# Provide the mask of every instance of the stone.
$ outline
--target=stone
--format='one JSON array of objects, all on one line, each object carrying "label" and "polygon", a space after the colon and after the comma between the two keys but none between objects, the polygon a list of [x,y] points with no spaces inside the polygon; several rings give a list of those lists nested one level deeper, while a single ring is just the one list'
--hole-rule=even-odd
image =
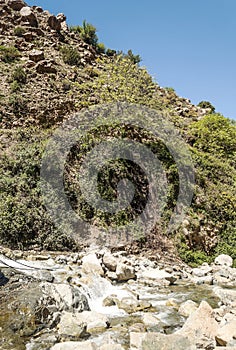
[{"label": "stone", "polygon": [[215,346],[215,336],[218,332],[219,326],[214,317],[214,313],[212,308],[206,301],[202,301],[200,305],[196,311],[191,314],[181,329],[176,332],[176,334],[184,335],[184,336],[188,337],[191,343],[197,343],[199,347],[207,348],[207,346]]},{"label": "stone", "polygon": [[116,269],[117,281],[122,282],[130,280],[128,279],[132,279],[136,278],[136,276],[134,268],[123,263],[118,263]]},{"label": "stone", "polygon": [[119,344],[104,344],[98,348],[100,349],[98,350],[124,350],[124,348]]},{"label": "stone", "polygon": [[46,60],[42,61],[41,61],[37,63],[36,68],[36,72],[42,74],[50,73],[52,74],[56,74],[57,72],[56,68],[54,67],[52,63]]},{"label": "stone", "polygon": [[19,11],[24,7],[26,7],[26,3],[24,1],[20,0],[8,0],[7,3],[8,6],[15,11]]},{"label": "stone", "polygon": [[78,314],[78,318],[84,323],[87,325],[87,332],[91,333],[95,333],[104,331],[108,328],[109,324],[109,320],[107,316],[103,314],[99,313],[95,311],[82,311],[84,312]]},{"label": "stone", "polygon": [[59,13],[56,17],[57,20],[61,23],[66,21],[66,17],[65,14],[61,13]]},{"label": "stone", "polygon": [[161,322],[156,316],[150,313],[144,313],[144,315],[142,317],[142,321],[145,325],[146,326],[150,327],[159,325]]},{"label": "stone", "polygon": [[59,19],[57,19],[57,17],[53,15],[50,15],[47,22],[50,28],[54,30],[59,31],[61,30],[61,23]]},{"label": "stone", "polygon": [[222,304],[228,306],[232,306],[232,304],[235,304],[236,300],[236,290],[234,289],[224,289],[220,287],[215,287],[213,290],[213,291],[220,299]]},{"label": "stone", "polygon": [[234,319],[233,319],[220,328],[216,336],[216,340],[217,344],[221,346],[225,346],[229,345],[229,343],[235,339],[236,339],[236,318]]},{"label": "stone", "polygon": [[141,273],[140,278],[144,280],[149,280],[154,281],[158,284],[161,284],[164,280],[164,284],[168,285],[171,284],[172,284],[178,279],[175,277],[163,270],[159,270],[158,268],[154,269],[155,268],[151,268],[145,270]]},{"label": "stone", "polygon": [[58,325],[58,331],[60,335],[69,336],[80,337],[82,338],[85,334],[90,333],[96,333],[104,331],[108,328],[109,322],[107,316],[98,313],[94,311],[83,311],[85,312],[77,313],[63,312],[60,321]]},{"label": "stone", "polygon": [[205,266],[201,266],[200,268],[193,268],[192,273],[194,276],[198,277],[202,277],[206,276],[210,273],[212,272],[212,267],[211,267],[207,265],[203,265]]},{"label": "stone", "polygon": [[132,332],[130,335],[130,350],[187,350],[197,350],[196,346],[192,344],[186,336],[176,334],[172,334],[166,335],[164,334],[151,332],[147,333],[139,333]]},{"label": "stone", "polygon": [[215,261],[214,261],[216,265],[226,266],[231,267],[233,266],[233,260],[230,256],[225,254],[222,254],[215,258]]},{"label": "stone", "polygon": [[86,333],[86,323],[84,323],[78,318],[77,314],[67,312],[63,312],[59,323],[58,326],[58,331],[59,335],[64,336],[71,336],[79,338],[81,337],[82,338]]},{"label": "stone", "polygon": [[58,310],[61,311],[68,311],[72,312],[76,310],[81,312],[85,310],[90,310],[87,299],[80,291],[77,287],[64,283],[53,284],[47,283],[46,284],[45,282],[40,285],[42,289],[43,294],[46,295],[50,295],[52,299],[54,299]]},{"label": "stone", "polygon": [[49,349],[52,350],[98,350],[98,348],[96,344],[92,341],[87,340],[87,341],[78,342],[74,341],[72,341],[64,342],[56,344]]},{"label": "stone", "polygon": [[103,263],[107,269],[113,272],[115,272],[117,267],[117,260],[113,255],[109,253],[105,253],[103,257]]},{"label": "stone", "polygon": [[104,271],[102,267],[100,262],[95,253],[91,253],[83,257],[82,260],[81,271],[86,274],[93,274],[101,276],[104,276]]},{"label": "stone", "polygon": [[22,7],[20,11],[20,15],[21,15],[23,20],[25,20],[33,27],[38,27],[38,22],[36,17],[31,8],[27,6],[23,7]]},{"label": "stone", "polygon": [[36,62],[36,63],[40,61],[44,60],[44,55],[43,51],[39,50],[34,50],[30,52],[29,55],[29,59],[32,61]]},{"label": "stone", "polygon": [[198,306],[196,303],[191,300],[187,300],[187,301],[181,304],[178,311],[179,314],[185,317],[189,317],[191,314],[197,310]]},{"label": "stone", "polygon": [[151,307],[152,305],[148,301],[142,300],[138,300],[133,297],[125,297],[120,300],[116,299],[115,300],[116,303],[119,308],[125,310],[126,312],[130,314],[133,313],[140,311],[142,311]]}]

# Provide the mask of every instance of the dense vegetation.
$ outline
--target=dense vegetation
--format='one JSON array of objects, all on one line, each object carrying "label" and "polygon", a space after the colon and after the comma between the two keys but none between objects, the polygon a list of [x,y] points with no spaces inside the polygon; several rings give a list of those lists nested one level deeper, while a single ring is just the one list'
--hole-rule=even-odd
[{"label": "dense vegetation", "polygon": [[[79,35],[84,41],[96,49],[98,56],[92,65],[82,65],[80,54],[76,48],[66,44],[58,46],[58,54],[64,64],[62,72],[69,71],[72,77],[68,74],[66,79],[60,81],[62,89],[58,91],[73,100],[73,108],[78,111],[96,104],[111,103],[119,101],[143,105],[159,111],[179,129],[191,152],[196,171],[196,186],[192,205],[183,224],[177,231],[173,231],[169,237],[174,240],[182,258],[189,263],[196,264],[213,259],[216,254],[223,253],[229,254],[236,260],[236,128],[235,123],[215,112],[214,108],[209,102],[203,101],[198,106],[206,110],[206,114],[199,117],[197,108],[179,97],[172,88],[160,88],[153,80],[144,67],[137,66],[141,59],[138,55],[134,55],[131,50],[126,55],[106,50],[98,41],[95,27],[85,22],[82,26],[74,27],[73,31]],[[43,119],[38,119],[37,126],[30,127],[30,118],[27,113],[27,85],[31,78],[17,60],[20,54],[18,50],[11,46],[0,46],[0,72],[6,72],[10,95],[7,105],[17,118],[25,119],[25,125],[8,127],[2,126],[1,134],[0,185],[0,209],[1,213],[0,230],[0,242],[13,247],[31,247],[35,245],[47,249],[71,249],[77,245],[70,236],[63,233],[52,223],[44,205],[39,184],[41,159],[48,139],[59,122],[45,123]],[[99,190],[103,197],[111,201],[116,198],[116,185],[121,178],[128,177],[138,186],[131,209],[115,216],[107,215],[95,210],[83,200],[74,174],[78,171],[81,160],[93,145],[109,136],[128,137],[146,145],[157,154],[165,169],[168,181],[168,198],[165,213],[150,237],[138,237],[141,247],[150,246],[149,238],[163,233],[175,204],[179,187],[177,170],[173,160],[165,146],[156,138],[139,130],[129,129],[115,125],[110,125],[102,129],[94,129],[82,143],[72,149],[68,158],[65,173],[65,186],[68,198],[73,208],[89,222],[105,226],[125,224],[144,208],[147,195],[147,184],[144,174],[138,166],[127,162],[118,161],[103,169],[99,181]],[[20,27],[14,31],[17,37],[22,37],[25,29]],[[60,89],[50,79],[50,85],[56,89]]]}]

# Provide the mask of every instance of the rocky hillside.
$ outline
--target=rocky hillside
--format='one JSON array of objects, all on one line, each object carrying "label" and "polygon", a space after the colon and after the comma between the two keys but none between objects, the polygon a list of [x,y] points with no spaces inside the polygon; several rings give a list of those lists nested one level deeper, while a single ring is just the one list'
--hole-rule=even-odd
[{"label": "rocky hillside", "polygon": [[[210,259],[220,252],[225,252],[236,258],[235,206],[236,200],[236,127],[231,121],[218,114],[210,114],[211,110],[192,105],[188,99],[177,96],[173,89],[160,87],[150,76],[146,70],[135,63],[129,55],[113,52],[101,53],[97,48],[83,41],[79,32],[68,28],[64,14],[53,15],[36,6],[28,7],[22,0],[0,0],[0,75],[1,79],[0,94],[1,153],[0,208],[2,219],[0,223],[0,238],[2,243],[14,247],[33,247],[48,249],[71,249],[79,245],[54,226],[43,204],[39,186],[40,164],[47,141],[53,130],[73,113],[98,104],[109,103],[118,101],[139,104],[162,112],[179,130],[192,153],[196,172],[196,183],[193,203],[181,228],[167,237],[163,237],[162,233],[176,202],[176,190],[179,184],[175,166],[164,148],[159,158],[165,163],[170,191],[165,216],[148,238],[139,240],[131,247],[137,251],[162,248],[177,247],[182,258],[189,262],[196,263]],[[73,181],[72,170],[65,174],[68,187],[68,197],[74,208],[81,211],[88,221],[109,226],[117,223],[118,218],[111,220],[94,211],[83,202]],[[143,134],[138,135],[133,131],[123,130],[124,135],[148,144],[160,142],[150,137],[147,143]],[[106,135],[114,136],[118,130],[113,124],[109,130],[96,132],[96,138],[103,139]],[[89,136],[94,143],[94,135]],[[124,173],[124,168],[120,166],[120,171]],[[119,218],[124,223],[127,218]],[[77,166],[72,162],[72,169]],[[81,157],[86,152],[82,150]]]}]

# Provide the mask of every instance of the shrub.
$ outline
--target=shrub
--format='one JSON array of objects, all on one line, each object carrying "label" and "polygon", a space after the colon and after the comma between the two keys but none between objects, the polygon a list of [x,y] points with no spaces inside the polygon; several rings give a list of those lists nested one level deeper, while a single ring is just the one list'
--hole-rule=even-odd
[{"label": "shrub", "polygon": [[20,90],[20,86],[18,82],[15,80],[11,83],[10,87],[11,89],[11,90],[13,93],[19,91]]},{"label": "shrub", "polygon": [[18,67],[13,71],[12,76],[13,81],[15,81],[19,83],[26,83],[26,73],[24,69],[20,66]]},{"label": "shrub", "polygon": [[20,27],[16,27],[14,30],[14,35],[19,36],[17,37],[22,37],[23,35],[26,31],[24,28]]},{"label": "shrub", "polygon": [[106,55],[108,56],[112,56],[116,55],[117,52],[115,52],[117,51],[109,48],[106,50]]},{"label": "shrub", "polygon": [[132,51],[133,50],[128,50],[127,54],[126,56],[130,59],[132,63],[137,64],[139,64],[140,63],[142,59],[141,59],[140,55],[134,55]]},{"label": "shrub", "polygon": [[101,53],[105,53],[106,52],[106,48],[104,44],[102,43],[98,43],[96,47],[96,51],[101,54]]},{"label": "shrub", "polygon": [[200,103],[199,101],[198,107],[206,109],[210,109],[210,113],[215,113],[215,107],[208,101],[201,101]]},{"label": "shrub", "polygon": [[20,55],[19,51],[13,46],[0,46],[0,57],[2,61],[6,63],[10,63],[16,60]]},{"label": "shrub", "polygon": [[66,64],[77,66],[79,66],[81,62],[80,56],[78,50],[71,46],[63,46],[60,50],[62,54],[63,60]]},{"label": "shrub", "polygon": [[79,34],[82,40],[88,44],[96,48],[97,46],[98,38],[96,34],[96,27],[95,27],[91,24],[86,22],[86,20],[84,20],[82,26],[77,26],[71,27],[71,30]]}]

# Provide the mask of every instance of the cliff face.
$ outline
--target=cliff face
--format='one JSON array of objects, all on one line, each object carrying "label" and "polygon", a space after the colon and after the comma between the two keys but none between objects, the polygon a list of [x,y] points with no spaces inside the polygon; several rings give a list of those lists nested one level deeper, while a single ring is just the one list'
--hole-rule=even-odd
[{"label": "cliff face", "polygon": [[[1,84],[0,88],[1,164],[1,177],[0,188],[2,195],[0,202],[0,207],[2,218],[0,225],[0,238],[3,243],[14,246],[22,244],[27,247],[34,245],[50,249],[72,248],[74,244],[67,235],[62,235],[51,221],[42,201],[39,185],[41,159],[48,139],[54,129],[75,112],[95,105],[120,101],[145,106],[161,112],[165,118],[172,122],[182,135],[192,155],[196,172],[196,184],[192,207],[188,209],[187,218],[180,229],[172,235],[178,247],[182,257],[189,261],[198,262],[222,250],[236,257],[235,221],[236,179],[235,163],[236,139],[235,125],[222,116],[216,114],[208,115],[211,111],[193,105],[188,99],[177,96],[173,89],[161,87],[153,81],[147,71],[136,64],[126,55],[118,54],[109,55],[102,53],[82,40],[79,34],[70,30],[63,14],[53,15],[37,6],[30,7],[21,0],[0,1],[0,72]],[[170,216],[178,187],[178,175],[175,167],[168,157],[164,147],[159,157],[166,165],[171,196],[164,219],[147,240],[138,240],[134,246],[136,250],[168,246],[168,239],[161,238],[162,230]],[[75,177],[71,176],[79,164],[71,162],[69,171],[65,175],[68,186],[68,195],[74,208],[79,208],[91,223],[101,222],[109,226],[109,220],[85,205],[79,197],[76,187]],[[137,132],[124,130],[124,135],[147,143],[146,136],[141,134],[137,137]],[[109,135],[114,137],[117,133],[114,125],[104,133],[99,133],[100,140]],[[98,134],[90,135],[90,146]],[[86,150],[77,150],[82,158]],[[119,165],[119,170],[125,174],[123,166]],[[149,143],[159,141],[151,138]]]}]

